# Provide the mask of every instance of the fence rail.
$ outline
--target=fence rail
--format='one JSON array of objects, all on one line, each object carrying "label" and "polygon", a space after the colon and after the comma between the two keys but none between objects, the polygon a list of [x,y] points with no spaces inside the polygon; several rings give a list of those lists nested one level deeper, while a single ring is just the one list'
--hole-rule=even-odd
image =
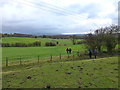
[{"label": "fence rail", "polygon": [[80,56],[77,51],[77,53],[73,52],[75,53],[68,54],[70,53],[66,54],[59,53],[58,56],[53,55],[51,54],[47,57],[41,58],[41,55],[31,56],[26,56],[12,57],[6,57],[2,58],[2,65],[8,67],[8,66],[17,65],[21,65],[31,63],[38,63],[46,61],[55,61],[68,60],[68,59],[73,60],[80,57]]}]

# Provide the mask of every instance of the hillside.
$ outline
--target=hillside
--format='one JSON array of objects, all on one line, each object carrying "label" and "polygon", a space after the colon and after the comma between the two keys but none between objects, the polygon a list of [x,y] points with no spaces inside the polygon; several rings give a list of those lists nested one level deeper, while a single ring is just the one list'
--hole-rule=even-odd
[{"label": "hillside", "polygon": [[75,61],[57,62],[51,62],[39,64],[28,65],[20,66],[6,67],[3,68],[3,73],[2,71],[3,77],[3,88],[42,88],[46,87],[55,88],[118,88],[118,57],[108,57],[106,58],[94,59]]}]

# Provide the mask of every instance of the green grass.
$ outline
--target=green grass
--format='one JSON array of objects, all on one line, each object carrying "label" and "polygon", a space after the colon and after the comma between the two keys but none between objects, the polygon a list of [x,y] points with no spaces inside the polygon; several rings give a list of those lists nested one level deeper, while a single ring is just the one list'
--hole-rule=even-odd
[{"label": "green grass", "polygon": [[73,49],[71,50],[77,52],[79,49],[80,52],[84,52],[85,48],[85,46],[83,45],[72,45],[70,46],[62,46],[48,47],[3,47],[2,50],[2,54],[3,58],[8,57],[16,57],[23,56],[21,57],[28,56],[36,56],[40,55],[40,58],[42,58],[50,56],[52,54],[54,56],[59,56],[61,52],[62,55],[66,55],[66,48],[68,47]]},{"label": "green grass", "polygon": [[[52,54],[53,56],[57,56],[61,53],[62,55],[66,55],[66,53],[65,49],[68,48],[72,48],[73,51],[78,51],[79,49],[82,53],[83,52],[85,47],[83,46],[85,45],[72,45],[72,41],[69,39],[58,39],[42,38],[32,38],[16,37],[3,37],[2,40],[3,43],[12,43],[10,44],[18,42],[21,43],[31,43],[37,41],[41,41],[42,46],[40,47],[2,47],[2,56],[4,60],[7,57],[23,57],[24,59],[24,56],[34,56],[32,57],[40,55],[40,58],[44,58],[50,56]],[[44,46],[45,42],[55,42],[55,44],[57,40],[60,43],[57,46],[53,47],[46,47]],[[80,39],[77,40],[80,41]]]},{"label": "green grass", "polygon": [[[57,39],[43,38],[29,38],[25,37],[27,38],[23,37],[2,37],[2,42],[5,43],[11,43],[9,44],[16,43],[32,43],[36,41],[41,41],[41,45],[44,46],[45,44],[45,42],[52,42],[56,43],[57,40],[59,43],[58,45],[65,45],[63,44],[68,45],[72,45],[72,43],[71,39]],[[80,39],[76,40],[78,41],[82,40]]]},{"label": "green grass", "polygon": [[[9,59],[10,61],[10,59],[13,60],[13,58],[22,57],[24,59],[26,58],[24,57],[29,57],[29,55],[31,59],[39,55],[40,57],[40,59],[47,58],[45,57],[50,57],[51,53],[54,56],[59,56],[61,52],[62,55],[66,55],[66,48],[72,48],[72,51],[76,51],[74,52],[80,51],[82,53],[86,50],[85,47],[85,45],[81,44],[83,45],[72,45],[72,41],[69,39],[58,39],[42,38],[32,38],[16,37],[3,37],[2,40],[3,43],[14,43],[18,42],[25,43],[31,43],[35,41],[40,40],[42,44],[42,46],[40,47],[2,47],[2,57],[4,61],[7,56]],[[58,41],[59,43],[59,45],[51,47],[46,47],[44,46],[45,42],[51,42],[49,41],[54,42]],[[104,49],[106,50],[105,47]],[[79,38],[78,40],[80,40]],[[15,58],[14,60],[16,60]]]},{"label": "green grass", "polygon": [[[3,76],[3,88],[43,88],[48,85],[50,85],[52,89],[53,88],[118,88],[118,57],[106,57],[108,58],[93,59],[76,61],[58,62],[44,63],[40,64],[26,65],[21,66],[5,67],[4,66],[2,74]],[[31,77],[29,80],[28,77]]]}]

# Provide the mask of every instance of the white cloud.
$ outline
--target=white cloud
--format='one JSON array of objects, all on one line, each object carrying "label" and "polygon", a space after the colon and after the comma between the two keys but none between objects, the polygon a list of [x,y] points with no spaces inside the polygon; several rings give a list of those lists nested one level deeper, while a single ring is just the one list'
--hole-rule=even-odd
[{"label": "white cloud", "polygon": [[[26,29],[31,27],[30,32],[39,33],[37,32],[43,33],[47,31],[49,34],[49,32],[67,33],[85,33],[90,31],[90,29],[96,29],[100,27],[112,24],[116,24],[117,22],[118,21],[113,19],[117,19],[117,4],[118,0],[87,0],[89,1],[81,0],[5,0],[7,1],[3,0],[0,3],[0,11],[1,13],[3,9],[3,32],[18,32],[20,29],[17,29],[13,27],[18,27],[24,30],[19,31],[19,32],[23,33],[26,32]],[[28,29],[27,32],[29,31]]]}]

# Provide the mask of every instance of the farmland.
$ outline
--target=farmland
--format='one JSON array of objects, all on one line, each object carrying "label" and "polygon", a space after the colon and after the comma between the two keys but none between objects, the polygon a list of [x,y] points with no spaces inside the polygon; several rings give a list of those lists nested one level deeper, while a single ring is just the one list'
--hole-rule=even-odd
[{"label": "farmland", "polygon": [[50,88],[118,88],[118,57],[109,57],[105,58],[94,59],[74,61],[58,62],[54,62],[38,64],[28,65],[19,66],[15,66],[7,68],[4,67],[3,70],[2,75],[3,73],[3,88],[43,88],[47,86],[50,86]]},{"label": "farmland", "polygon": [[[44,38],[29,38],[25,37],[27,38],[23,37],[3,37],[2,40],[3,43],[11,43],[9,44],[16,43],[31,43],[35,41],[40,41],[43,47],[46,41],[47,42],[52,42],[56,43],[57,40],[59,43],[58,45],[72,45],[72,43],[70,39],[58,39]],[[80,39],[76,40],[79,41],[80,41]]]},{"label": "farmland", "polygon": [[[118,88],[118,57],[116,56],[112,57],[100,58],[105,56],[97,56],[98,59],[89,59],[88,55],[79,57],[75,54],[79,51],[81,53],[85,53],[86,49],[87,51],[85,44],[73,45],[70,39],[59,39],[39,38],[26,38],[10,37],[6,37],[2,39],[4,43],[14,43],[18,42],[23,43],[31,43],[38,40],[42,43],[42,46],[36,47],[2,47],[2,53],[3,61],[7,56],[9,60],[12,57],[22,57],[22,64],[20,64],[19,60],[12,59],[15,64],[13,64],[9,62],[8,66],[3,65],[2,69],[3,69],[2,73],[3,79],[2,84],[3,82],[3,88],[43,88],[47,87],[54,88]],[[57,41],[60,43],[56,46],[44,46],[45,42],[55,42]],[[69,58],[67,57],[66,48],[72,48],[72,53],[70,57]],[[29,60],[33,63],[26,62],[25,64],[24,60],[27,59],[23,57],[28,56],[31,59]],[[37,58],[31,58],[38,56],[39,54],[40,61],[38,64]],[[54,56],[58,58],[54,58],[51,62],[50,59],[50,55]],[[62,59],[59,59],[60,54],[62,55]],[[73,60],[73,54],[75,55]],[[48,59],[45,58],[48,57]]]},{"label": "farmland", "polygon": [[60,53],[65,54],[66,54],[65,48],[66,49],[68,47],[70,47],[74,50],[72,51],[76,51],[80,50],[82,53],[84,50],[84,45],[73,45],[69,46],[62,46],[48,47],[6,47],[2,48],[3,52],[3,57],[9,56],[7,57],[14,56],[22,56],[23,54],[23,56],[27,55],[28,56],[33,55],[31,56],[41,55],[41,57],[47,56],[51,54],[55,55],[59,55]]},{"label": "farmland", "polygon": [[[50,58],[50,55],[55,56],[59,56],[61,54],[62,56],[67,55],[66,50],[65,52],[66,48],[72,48],[72,54],[76,55],[78,51],[81,53],[85,53],[86,50],[87,52],[86,46],[84,44],[72,45],[72,43],[71,39],[58,39],[42,38],[32,38],[16,37],[3,37],[2,40],[3,43],[12,43],[10,44],[18,42],[21,43],[31,43],[38,40],[39,41],[42,43],[42,46],[36,47],[2,47],[2,59],[5,60],[7,56],[9,59],[9,61],[13,60],[17,60],[14,58],[18,58],[21,57],[23,61],[24,60],[27,59],[24,57],[29,57],[29,59],[33,60],[34,58],[35,56],[35,59],[38,55],[40,59],[49,58]],[[55,42],[57,41],[60,43],[56,46],[50,46],[48,47],[43,45],[47,42]],[[77,41],[81,41],[81,39],[77,39]],[[105,49],[104,47],[103,49]]]},{"label": "farmland", "polygon": [[[37,47],[2,47],[2,55],[3,59],[6,57],[12,57],[27,56],[35,56],[40,55],[40,58],[42,58],[50,56],[51,53],[53,56],[57,56],[61,53],[62,55],[66,55],[66,53],[65,49],[68,48],[72,48],[72,51],[77,51],[79,50],[80,52],[84,52],[85,48],[85,46],[81,44],[82,45],[72,45],[72,43],[70,39],[57,39],[41,38],[28,38],[12,37],[4,37],[3,39],[2,37],[2,42],[5,43],[14,43],[18,42],[23,43],[30,43],[38,40],[41,41],[42,45],[43,46]],[[54,47],[48,46],[50,47],[46,47],[44,46],[45,42],[51,42],[49,41],[53,42],[57,41],[60,43],[56,46]],[[80,39],[79,40],[80,42]]]},{"label": "farmland", "polygon": [[[1,22],[0,35],[0,51],[1,55],[0,59],[1,63],[0,64],[1,68],[0,75],[0,86],[2,90],[13,89],[19,90],[26,89],[50,89],[55,88],[62,89],[66,88],[71,89],[90,89],[94,88],[99,90],[103,89],[118,90],[120,89],[119,78],[120,80],[119,71],[119,65],[120,63],[118,58],[120,54],[120,19],[120,2],[117,0],[103,0],[98,1],[92,0],[87,1],[79,0],[0,0],[0,8],[2,18],[0,18]],[[118,13],[118,15],[115,14]]]}]

